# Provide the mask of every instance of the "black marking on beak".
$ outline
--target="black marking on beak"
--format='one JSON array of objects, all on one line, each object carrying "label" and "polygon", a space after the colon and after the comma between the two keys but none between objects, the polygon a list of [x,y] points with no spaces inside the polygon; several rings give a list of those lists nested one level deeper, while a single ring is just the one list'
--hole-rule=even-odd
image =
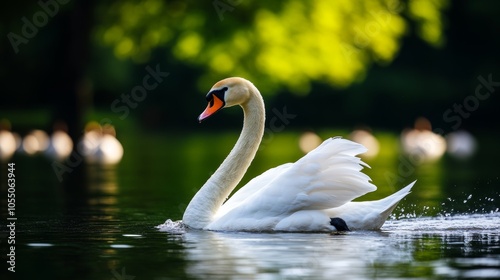
[{"label": "black marking on beak", "polygon": [[200,122],[205,119],[209,117],[215,113],[225,107],[225,103],[224,96],[225,98],[225,93],[228,89],[228,87],[223,87],[225,88],[210,91],[206,96],[206,100],[208,101],[208,105],[206,108],[198,118],[199,123]]},{"label": "black marking on beak", "polygon": [[224,100],[225,94],[225,93],[228,89],[228,87],[223,87],[223,88],[210,91],[206,96],[206,97],[207,102],[209,102],[211,108],[214,104],[213,94],[214,95],[216,96],[225,103],[225,98]]}]

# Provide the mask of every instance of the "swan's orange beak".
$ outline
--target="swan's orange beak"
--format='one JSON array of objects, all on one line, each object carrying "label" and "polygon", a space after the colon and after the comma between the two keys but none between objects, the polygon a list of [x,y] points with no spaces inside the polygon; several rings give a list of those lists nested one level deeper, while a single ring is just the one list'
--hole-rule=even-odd
[{"label": "swan's orange beak", "polygon": [[204,111],[202,112],[198,118],[199,123],[200,122],[212,115],[224,107],[225,103],[225,102],[218,97],[216,97],[218,96],[214,94],[212,95],[213,99],[209,101],[208,105]]}]

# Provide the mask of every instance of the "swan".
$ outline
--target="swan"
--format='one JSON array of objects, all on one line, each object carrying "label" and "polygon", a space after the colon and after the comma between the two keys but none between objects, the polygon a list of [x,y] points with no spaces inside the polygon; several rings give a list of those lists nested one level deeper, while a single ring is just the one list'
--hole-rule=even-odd
[{"label": "swan", "polygon": [[437,161],[443,156],[446,151],[446,141],[444,137],[432,131],[432,126],[429,120],[424,117],[419,117],[415,122],[414,129],[405,129],[401,134],[401,146],[404,153],[420,161],[420,163],[431,162]]},{"label": "swan", "polygon": [[30,132],[23,138],[22,143],[22,151],[27,155],[32,156],[37,154],[42,153],[48,148],[49,144],[49,138],[48,134],[44,131],[39,129],[35,129]]},{"label": "swan", "polygon": [[68,131],[67,126],[64,121],[56,121],[53,126],[53,132],[50,138],[48,148],[43,153],[51,160],[62,161],[68,158],[71,154],[73,150],[73,141],[66,131]]},{"label": "swan", "polygon": [[0,162],[2,163],[8,161],[13,155],[16,150],[16,139],[14,135],[14,134],[7,130],[4,130],[0,129]]},{"label": "swan", "polygon": [[69,135],[64,131],[58,130],[53,132],[53,133],[50,137],[49,144],[47,148],[44,153],[49,159],[57,161],[62,161],[70,156],[73,149],[73,142]]},{"label": "swan", "polygon": [[111,125],[107,124],[102,126],[96,122],[89,122],[86,126],[84,135],[77,145],[82,152],[82,154],[87,162],[91,164],[114,165],[118,164],[122,159],[124,152],[123,146],[116,137],[116,129]]},{"label": "swan", "polygon": [[341,138],[331,138],[326,140],[318,147],[294,163],[287,163],[271,169],[250,181],[225,201],[244,175],[258,149],[264,133],[265,117],[264,101],[258,89],[249,81],[243,78],[233,77],[218,81],[205,97],[209,104],[197,119],[201,122],[221,109],[238,105],[243,109],[244,115],[243,129],[234,147],[220,166],[189,202],[181,221],[187,228],[218,231],[247,231],[324,232],[354,230],[376,230],[380,228],[401,199],[408,195],[415,181],[397,192],[381,200],[361,202],[351,202],[351,200],[376,189],[368,176],[360,171],[366,165],[356,155],[365,152],[366,148],[360,144]]}]

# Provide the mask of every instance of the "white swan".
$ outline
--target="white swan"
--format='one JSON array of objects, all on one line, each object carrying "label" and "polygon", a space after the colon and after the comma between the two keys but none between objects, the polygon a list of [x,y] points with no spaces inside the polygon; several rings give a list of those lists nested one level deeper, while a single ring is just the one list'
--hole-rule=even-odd
[{"label": "white swan", "polygon": [[16,139],[14,135],[14,134],[7,130],[4,130],[0,129],[0,161],[1,163],[6,162],[12,157],[16,149]]},{"label": "white swan", "polygon": [[351,200],[376,189],[369,177],[360,171],[364,164],[356,155],[367,151],[362,145],[341,138],[332,138],[325,141],[317,148],[294,163],[288,163],[269,170],[249,182],[224,203],[228,196],[242,178],[254,157],[263,136],[265,119],[264,103],[259,91],[252,83],[242,78],[233,77],[217,82],[206,96],[209,105],[199,117],[200,122],[223,108],[240,105],[244,113],[244,122],[241,134],[233,149],[218,169],[195,195],[187,207],[183,216],[183,223],[189,228],[209,230],[242,231],[329,231],[354,229],[363,230],[375,230],[380,228],[400,200],[408,194],[414,182],[392,195],[378,201],[358,202],[351,202]]},{"label": "white swan", "polygon": [[419,117],[415,122],[414,129],[405,129],[401,134],[401,146],[404,153],[409,156],[417,160],[421,163],[428,162],[433,162],[438,160],[443,156],[447,149],[446,145],[447,145],[446,141],[444,137],[432,131],[432,126],[429,120],[424,117]]},{"label": "white swan", "polygon": [[79,149],[87,162],[92,164],[113,165],[118,164],[122,159],[124,152],[123,146],[116,137],[116,129],[111,125],[107,124],[102,126],[96,122],[89,122],[86,126],[86,132],[78,144]]}]

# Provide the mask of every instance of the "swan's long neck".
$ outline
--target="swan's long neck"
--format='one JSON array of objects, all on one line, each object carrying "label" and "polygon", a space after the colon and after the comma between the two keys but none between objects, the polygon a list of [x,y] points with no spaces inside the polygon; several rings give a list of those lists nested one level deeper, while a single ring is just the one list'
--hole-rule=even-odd
[{"label": "swan's long neck", "polygon": [[241,104],[244,114],[244,119],[243,128],[239,138],[230,153],[217,170],[195,195],[186,209],[183,218],[183,223],[192,228],[201,229],[207,226],[211,222],[214,215],[243,177],[246,171],[250,165],[258,149],[264,133],[265,115],[264,102],[258,90],[253,85],[249,85],[250,96],[247,102]]}]

